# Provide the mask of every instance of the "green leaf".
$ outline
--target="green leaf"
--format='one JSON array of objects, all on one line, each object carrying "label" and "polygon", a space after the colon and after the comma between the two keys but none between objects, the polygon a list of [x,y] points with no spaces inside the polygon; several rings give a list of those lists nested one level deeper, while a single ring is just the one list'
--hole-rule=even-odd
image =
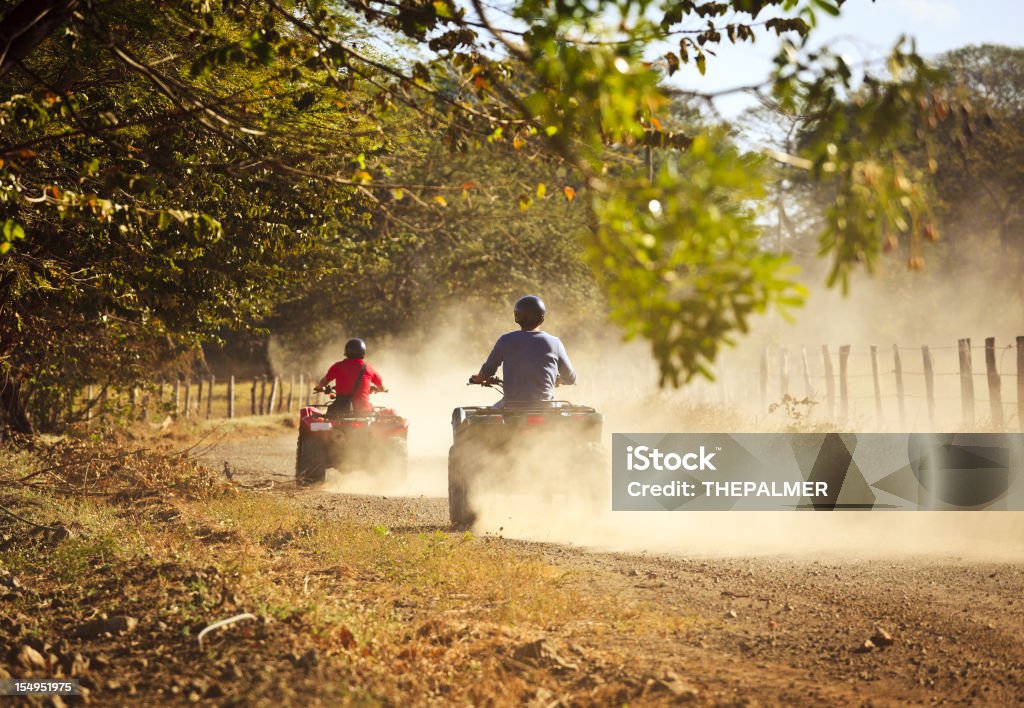
[{"label": "green leaf", "polygon": [[829,0],[812,0],[814,6],[825,12],[825,13],[835,17],[839,16],[841,12],[839,5]]},{"label": "green leaf", "polygon": [[12,219],[6,219],[3,225],[3,235],[6,242],[10,242],[16,239],[22,239],[26,236],[23,227],[17,222]]}]

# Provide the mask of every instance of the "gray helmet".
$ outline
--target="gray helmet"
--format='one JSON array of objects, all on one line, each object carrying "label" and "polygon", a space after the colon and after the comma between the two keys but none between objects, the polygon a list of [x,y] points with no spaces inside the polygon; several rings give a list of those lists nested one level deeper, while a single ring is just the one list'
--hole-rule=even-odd
[{"label": "gray helmet", "polygon": [[543,302],[538,296],[528,295],[521,298],[515,303],[514,310],[515,323],[531,328],[540,325],[544,320],[546,312],[546,308]]},{"label": "gray helmet", "polygon": [[362,339],[354,338],[347,341],[344,349],[344,353],[347,358],[361,359],[365,357],[366,353],[366,347],[365,343]]}]

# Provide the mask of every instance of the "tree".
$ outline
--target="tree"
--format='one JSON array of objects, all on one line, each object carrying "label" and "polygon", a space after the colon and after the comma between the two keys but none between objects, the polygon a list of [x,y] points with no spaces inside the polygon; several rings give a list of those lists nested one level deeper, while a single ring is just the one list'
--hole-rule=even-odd
[{"label": "tree", "polygon": [[[964,47],[940,56],[930,63],[933,76],[932,96],[960,97],[954,101],[932,101],[929,110],[906,110],[901,140],[892,140],[906,171],[917,173],[916,187],[928,191],[925,237],[934,240],[942,231],[944,244],[932,253],[941,277],[962,267],[966,252],[989,252],[1004,271],[1011,272],[1017,267],[1022,216],[1020,209],[1021,166],[1024,148],[1024,52],[1001,46]],[[837,197],[832,185],[810,180],[803,165],[794,166],[785,156],[804,150],[820,129],[821,115],[798,103],[794,112],[784,111],[779,104],[766,100],[763,107],[746,115],[742,124],[744,132],[760,134],[769,154],[781,155],[774,188],[781,218],[774,220],[771,228],[783,250],[806,250],[813,245],[810,236],[821,231],[820,216]],[[864,140],[865,129],[850,119],[835,143]],[[904,245],[908,266],[919,268],[920,249],[912,242]],[[896,228],[880,243],[882,252],[895,251],[901,245]],[[871,85],[854,95],[854,100],[863,100]],[[956,107],[956,116],[944,115],[952,106]]]},{"label": "tree", "polygon": [[560,311],[577,313],[577,322],[593,322],[606,317],[593,275],[582,260],[574,233],[586,227],[590,216],[586,203],[567,182],[564,168],[520,158],[491,143],[470,153],[450,155],[444,146],[434,143],[415,159],[405,159],[400,171],[415,183],[434,180],[453,187],[436,191],[427,202],[401,190],[365,224],[353,230],[347,243],[334,251],[317,279],[308,279],[303,293],[279,305],[265,326],[300,359],[315,353],[322,345],[337,340],[341,331],[369,338],[404,332],[423,320],[430,328],[445,327],[450,305],[490,307],[496,302],[508,303],[525,292],[543,291],[547,299],[564,305]]},{"label": "tree", "polygon": [[[58,41],[43,42],[6,77],[9,96],[0,106],[4,131],[0,191],[6,234],[24,237],[5,255],[0,272],[4,319],[0,320],[0,366],[3,370],[3,398],[9,422],[18,430],[30,430],[29,409],[42,421],[55,406],[66,408],[67,397],[79,383],[131,385],[176,372],[166,369],[224,327],[250,323],[266,315],[281,290],[290,287],[292,272],[337,231],[309,206],[324,198],[345,222],[368,210],[353,187],[299,177],[276,181],[250,163],[257,155],[287,156],[310,147],[314,140],[281,139],[304,131],[340,147],[346,155],[378,145],[363,138],[311,131],[311,125],[358,126],[361,118],[345,103],[302,108],[302,93],[265,94],[280,79],[274,65],[223,73],[217,89],[235,97],[204,116],[201,76],[191,84],[196,96],[191,107],[168,98],[173,82],[152,75],[161,58],[181,51],[178,75],[203,55],[182,43],[178,26],[158,23],[149,4],[117,3],[105,7],[101,23],[85,24],[70,48]],[[275,128],[251,133],[225,130],[212,122],[230,111],[244,111],[246,120],[257,114]],[[115,29],[118,43],[103,50]],[[319,160],[331,154],[319,149]]]},{"label": "tree", "polygon": [[984,45],[965,47],[939,57],[938,66],[949,73],[951,86],[965,92],[974,108],[968,132],[950,135],[939,158],[946,168],[935,172],[936,189],[945,209],[944,217],[950,227],[947,232],[975,234],[975,246],[995,241],[998,258],[1019,267],[1024,245],[1024,49]]},{"label": "tree", "polygon": [[[670,104],[661,78],[688,61],[702,69],[716,47],[773,32],[786,40],[771,91],[782,106],[800,98],[820,117],[800,156],[813,178],[836,186],[823,238],[839,280],[860,260],[869,262],[890,228],[920,236],[927,199],[892,144],[905,138],[904,114],[947,111],[948,99],[929,93],[934,77],[913,52],[894,52],[890,79],[873,81],[850,102],[851,71],[839,58],[800,51],[817,12],[837,13],[842,0],[631,1],[602,4],[521,0],[510,11],[514,27],[500,27],[481,3],[411,0],[226,0],[217,7],[207,1],[0,2],[3,146],[0,173],[6,255],[0,282],[6,324],[0,335],[0,359],[11,384],[4,401],[21,399],[20,385],[33,379],[52,387],[62,366],[50,351],[61,312],[73,322],[77,345],[66,353],[91,376],[126,376],[126,356],[148,369],[226,325],[244,325],[295,294],[289,269],[314,273],[318,263],[360,242],[354,233],[386,222],[399,193],[443,208],[445,182],[415,182],[400,172],[408,145],[434,135],[455,153],[486,145],[561,168],[588,203],[589,222],[580,231],[582,253],[608,297],[612,317],[630,333],[650,340],[667,384],[707,372],[720,347],[768,307],[797,305],[801,295],[784,257],[762,252],[756,205],[763,197],[761,162],[741,152],[717,129],[686,137],[668,135],[661,125]],[[634,158],[644,144],[668,149],[654,175]],[[680,38],[655,66],[643,54],[653,43]],[[837,146],[833,139],[851,125],[860,126],[863,138]],[[109,353],[104,366],[84,365],[94,350]],[[393,244],[398,254],[412,243],[405,234]],[[403,39],[365,42],[368,35]]]}]

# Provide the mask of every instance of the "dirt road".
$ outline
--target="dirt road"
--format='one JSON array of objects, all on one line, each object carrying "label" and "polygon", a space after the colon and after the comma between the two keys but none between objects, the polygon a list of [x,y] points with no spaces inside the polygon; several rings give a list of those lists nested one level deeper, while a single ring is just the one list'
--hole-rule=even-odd
[{"label": "dirt road", "polygon": [[[571,647],[572,666],[598,682],[614,677],[617,682],[647,684],[644,696],[658,702],[691,701],[718,705],[787,704],[1024,704],[1024,565],[1012,558],[980,561],[970,556],[868,553],[859,558],[805,552],[750,555],[612,553],[585,547],[508,537],[515,531],[502,526],[477,531],[481,540],[540,559],[565,572],[566,582],[582,595],[614,596],[626,619],[634,608],[664,616],[666,631],[637,631],[620,617],[609,627],[596,628],[609,618],[583,616],[564,626],[539,628],[552,646]],[[293,436],[266,436],[240,443],[222,443],[205,454],[214,465],[227,463],[235,478],[252,485],[275,481],[275,492],[292,496],[316,514],[332,514],[400,532],[448,531],[442,459],[412,460],[409,482],[374,495],[372,477],[340,479],[330,473],[325,490],[297,490],[292,484]],[[558,659],[553,670],[565,670],[570,661]]]}]

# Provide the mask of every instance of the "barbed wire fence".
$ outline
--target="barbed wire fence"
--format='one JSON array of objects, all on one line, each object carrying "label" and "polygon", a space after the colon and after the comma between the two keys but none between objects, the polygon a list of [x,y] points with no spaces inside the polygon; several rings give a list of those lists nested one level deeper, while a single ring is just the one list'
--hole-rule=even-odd
[{"label": "barbed wire fence", "polygon": [[954,344],[912,346],[890,345],[769,345],[762,348],[756,370],[725,363],[718,369],[718,381],[695,387],[696,395],[708,402],[717,401],[763,414],[785,401],[804,404],[808,419],[856,424],[861,428],[913,430],[1024,430],[1024,336],[1017,336],[1014,341],[998,343],[995,337],[985,338],[984,344],[972,343],[971,338],[961,338]]},{"label": "barbed wire fence", "polygon": [[[1024,335],[1011,342],[999,342],[988,336],[981,345],[963,337],[954,344],[910,345],[772,345],[762,348],[757,366],[723,362],[717,370],[715,381],[688,385],[680,394],[687,399],[751,412],[758,420],[787,400],[802,405],[805,417],[814,421],[853,425],[861,429],[898,430],[1024,430]],[[64,408],[68,422],[91,425],[102,419],[117,418],[157,422],[168,419],[222,419],[292,413],[309,402],[325,402],[313,392],[316,376],[307,373],[245,377],[194,376],[143,384],[119,390],[97,384],[84,385]],[[648,370],[625,371],[619,366],[611,373],[596,371],[589,389],[585,382],[578,392],[587,398],[606,385],[619,386],[624,392],[651,385]]]},{"label": "barbed wire fence", "polygon": [[301,373],[284,376],[266,375],[251,377],[226,376],[220,381],[215,375],[197,376],[143,383],[120,390],[98,384],[89,384],[80,389],[68,409],[67,422],[84,422],[87,426],[104,419],[115,418],[154,422],[167,418],[204,419],[229,419],[250,416],[262,416],[297,412],[300,407],[309,403],[325,403],[327,399],[313,391],[317,379],[312,374]]}]

